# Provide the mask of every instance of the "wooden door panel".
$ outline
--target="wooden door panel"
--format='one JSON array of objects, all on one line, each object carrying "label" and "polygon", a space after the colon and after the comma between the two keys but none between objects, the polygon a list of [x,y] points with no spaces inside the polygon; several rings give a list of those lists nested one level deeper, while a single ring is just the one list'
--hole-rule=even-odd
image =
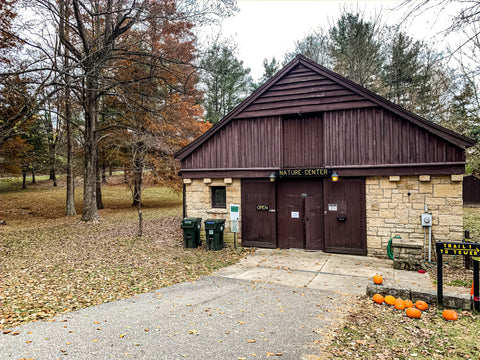
[{"label": "wooden door panel", "polygon": [[337,182],[325,181],[324,190],[325,195],[324,202],[324,208],[326,212],[324,219],[325,251],[356,254],[366,254],[367,250],[366,245],[366,220],[365,197],[365,180],[362,178],[342,178]]},{"label": "wooden door panel", "polygon": [[242,218],[242,246],[254,246],[270,248],[276,248],[276,240],[275,185],[268,180],[260,179],[244,179],[241,184],[242,200],[241,208]]},{"label": "wooden door panel", "polygon": [[324,250],[323,233],[323,223],[324,219],[323,208],[323,198],[319,196],[309,196],[305,198],[305,223],[306,235],[305,233],[306,241],[305,248],[309,250]]}]

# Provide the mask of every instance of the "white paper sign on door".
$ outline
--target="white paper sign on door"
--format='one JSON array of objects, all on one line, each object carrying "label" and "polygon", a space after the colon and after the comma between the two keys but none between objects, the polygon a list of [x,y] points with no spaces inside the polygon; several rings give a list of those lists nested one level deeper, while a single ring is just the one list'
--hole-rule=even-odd
[{"label": "white paper sign on door", "polygon": [[291,218],[299,218],[299,212],[295,211],[292,211],[291,214]]},{"label": "white paper sign on door", "polygon": [[337,208],[337,204],[328,204],[328,210],[331,211],[337,211],[338,207]]}]

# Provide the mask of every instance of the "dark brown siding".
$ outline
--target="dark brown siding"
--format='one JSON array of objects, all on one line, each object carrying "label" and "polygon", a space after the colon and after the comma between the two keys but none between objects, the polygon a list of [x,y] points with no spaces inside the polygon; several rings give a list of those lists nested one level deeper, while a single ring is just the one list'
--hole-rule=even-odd
[{"label": "dark brown siding", "polygon": [[283,168],[294,168],[299,166],[306,167],[318,167],[323,166],[324,162],[323,157],[323,124],[321,115],[302,118],[286,118],[283,122]]},{"label": "dark brown siding", "polygon": [[379,108],[366,108],[326,112],[316,115],[291,118],[271,117],[235,120],[229,123],[182,162],[182,170],[195,169],[248,169],[255,171],[278,168],[294,168],[328,166],[332,167],[379,166],[402,164],[417,164],[431,167],[437,164],[444,167],[451,163],[461,163],[465,161],[464,150],[443,140],[421,128],[413,125],[390,112]]},{"label": "dark brown siding", "polygon": [[246,119],[238,121],[233,121],[223,128],[213,137],[206,142],[191,155],[182,162],[182,169],[244,168],[254,168],[277,167],[281,164],[281,117],[267,117],[265,118]]},{"label": "dark brown siding", "polygon": [[319,112],[340,109],[374,106],[376,105],[372,102],[348,89],[310,69],[303,65],[299,65],[272,86],[267,92],[257,99],[239,114],[236,118],[244,118],[279,115]]},{"label": "dark brown siding", "polygon": [[472,175],[464,177],[463,182],[463,200],[464,204],[480,204],[480,179]]},{"label": "dark brown siding", "polygon": [[401,119],[387,111],[374,108],[356,109],[328,112],[324,114],[325,163],[329,166],[399,164],[460,162],[465,161],[463,150],[440,139],[434,135]]}]

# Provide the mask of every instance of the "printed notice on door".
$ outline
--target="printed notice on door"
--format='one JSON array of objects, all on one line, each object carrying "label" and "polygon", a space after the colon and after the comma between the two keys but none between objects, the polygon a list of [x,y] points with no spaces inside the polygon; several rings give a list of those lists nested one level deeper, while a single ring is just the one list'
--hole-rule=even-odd
[{"label": "printed notice on door", "polygon": [[299,214],[300,216],[299,212],[295,211],[292,211],[291,214],[291,218],[298,218],[300,217]]},{"label": "printed notice on door", "polygon": [[337,204],[328,204],[328,210],[331,211],[337,211]]}]

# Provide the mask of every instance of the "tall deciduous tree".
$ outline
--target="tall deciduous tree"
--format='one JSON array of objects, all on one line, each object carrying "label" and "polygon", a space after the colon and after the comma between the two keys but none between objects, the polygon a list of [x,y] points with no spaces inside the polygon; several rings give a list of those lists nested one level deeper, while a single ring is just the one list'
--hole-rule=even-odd
[{"label": "tall deciduous tree", "polygon": [[295,46],[294,50],[285,54],[283,63],[284,65],[295,58],[296,54],[301,54],[310,59],[323,66],[329,67],[331,66],[330,47],[330,37],[322,27],[316,31],[307,35],[301,40],[295,41]]}]

